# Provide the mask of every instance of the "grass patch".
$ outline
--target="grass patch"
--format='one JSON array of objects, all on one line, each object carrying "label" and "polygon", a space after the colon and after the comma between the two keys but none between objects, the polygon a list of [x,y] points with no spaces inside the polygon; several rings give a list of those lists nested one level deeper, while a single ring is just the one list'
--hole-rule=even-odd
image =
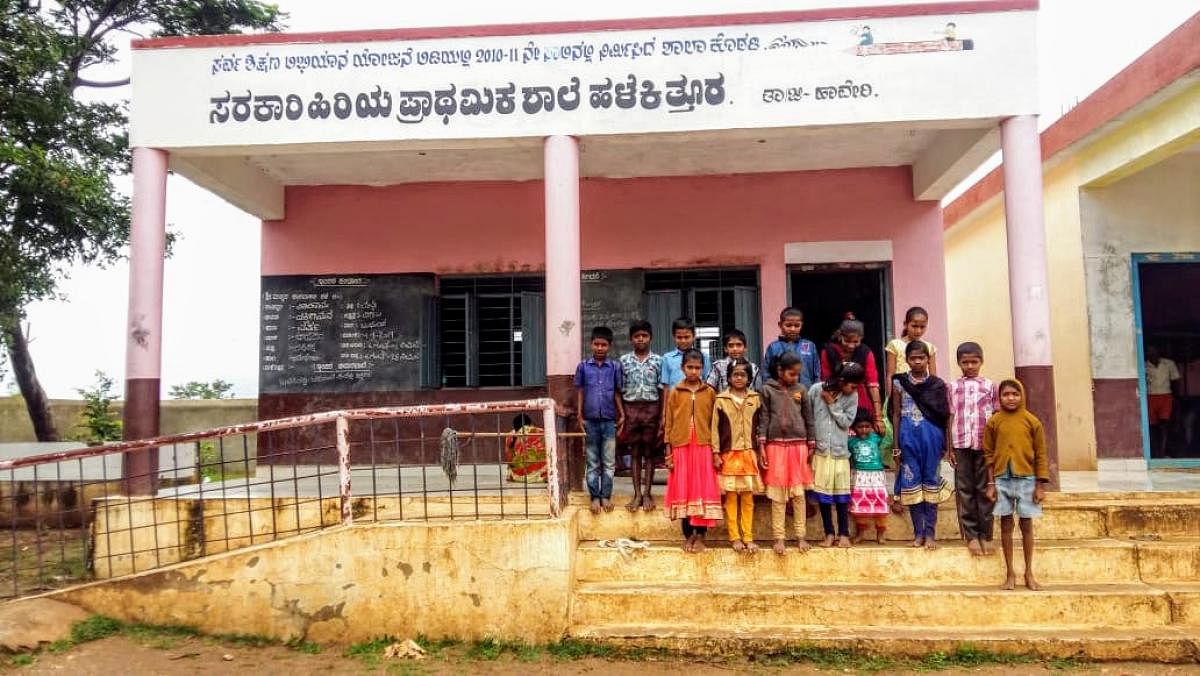
[{"label": "grass patch", "polygon": [[467,657],[474,660],[493,661],[498,659],[505,654],[510,654],[524,661],[531,661],[540,659],[542,652],[537,646],[533,646],[517,641],[512,641],[488,638],[472,643],[467,652]]},{"label": "grass patch", "polygon": [[432,639],[420,633],[414,641],[423,648],[431,656],[439,656],[448,649],[461,645],[462,641],[458,639],[449,637],[444,637],[440,639]]},{"label": "grass patch", "polygon": [[565,638],[556,643],[548,644],[545,651],[553,658],[560,661],[566,661],[590,658],[610,658],[616,656],[617,650],[611,646],[594,642]]},{"label": "grass patch", "polygon": [[315,655],[320,654],[322,650],[322,646],[316,643],[304,640],[298,637],[288,640],[284,645],[288,648],[306,654]]},{"label": "grass patch", "polygon": [[8,662],[11,666],[18,667],[24,667],[33,665],[35,663],[36,659],[33,654],[25,653],[17,654],[9,658]]},{"label": "grass patch", "polygon": [[72,625],[71,632],[71,641],[76,644],[98,640],[117,634],[122,630],[123,624],[118,620],[100,615],[95,615]]},{"label": "grass patch", "polygon": [[987,666],[1030,664],[1040,661],[1035,657],[1026,655],[1004,654],[979,649],[970,644],[962,644],[950,653],[934,652],[926,655],[917,661],[916,668],[924,670],[939,670],[957,668],[971,668]]},{"label": "grass patch", "polygon": [[375,669],[379,666],[384,650],[397,640],[389,635],[367,641],[353,644],[344,650],[343,656],[359,660],[368,668]]},{"label": "grass patch", "polygon": [[260,635],[232,633],[234,634],[222,634],[214,635],[213,638],[220,642],[236,647],[247,648],[257,648],[281,644],[280,640]]},{"label": "grass patch", "polygon": [[220,448],[216,443],[209,441],[199,442],[197,463],[202,481],[218,482],[246,478],[249,474],[247,465],[244,461],[232,460],[223,460]]}]

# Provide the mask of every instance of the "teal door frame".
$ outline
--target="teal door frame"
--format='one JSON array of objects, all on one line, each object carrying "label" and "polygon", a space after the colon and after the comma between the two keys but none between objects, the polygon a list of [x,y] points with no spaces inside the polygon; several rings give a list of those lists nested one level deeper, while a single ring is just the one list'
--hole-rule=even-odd
[{"label": "teal door frame", "polygon": [[1131,257],[1131,281],[1134,316],[1135,340],[1137,358],[1138,388],[1143,454],[1150,468],[1165,467],[1200,467],[1200,458],[1151,458],[1145,364],[1143,317],[1141,298],[1141,279],[1140,268],[1142,264],[1200,263],[1200,253],[1174,253],[1134,253]]}]

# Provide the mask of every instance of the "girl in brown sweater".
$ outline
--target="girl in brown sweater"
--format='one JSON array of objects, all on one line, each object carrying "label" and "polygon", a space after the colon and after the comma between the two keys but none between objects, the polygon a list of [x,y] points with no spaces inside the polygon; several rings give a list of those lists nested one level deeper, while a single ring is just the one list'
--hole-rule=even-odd
[{"label": "girl in brown sweater", "polygon": [[716,473],[721,458],[713,451],[711,438],[712,422],[716,392],[701,379],[704,363],[703,353],[695,349],[688,349],[682,356],[683,380],[668,393],[664,413],[664,438],[670,449],[665,460],[670,471],[664,501],[668,518],[681,520],[683,534],[686,539],[683,548],[684,552],[695,553],[704,551],[704,537],[709,526],[714,526],[723,515]]}]

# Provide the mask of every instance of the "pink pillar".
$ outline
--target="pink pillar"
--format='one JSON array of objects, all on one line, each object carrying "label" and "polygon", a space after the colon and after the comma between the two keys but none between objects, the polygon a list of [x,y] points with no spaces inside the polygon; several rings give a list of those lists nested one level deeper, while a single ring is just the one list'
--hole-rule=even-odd
[{"label": "pink pillar", "polygon": [[[165,203],[168,157],[165,151],[139,147],[133,149],[133,185],[129,292],[123,437],[128,440],[148,438],[159,435],[159,412],[163,291],[163,273],[165,250]],[[158,453],[156,449],[125,454],[122,464],[127,495],[152,495],[157,487]]]},{"label": "pink pillar", "polygon": [[[549,396],[562,408],[573,410],[573,375],[580,357],[581,287],[579,196],[579,152],[577,139],[566,136],[550,136],[544,141],[546,331],[547,387]],[[581,446],[574,444],[564,449],[568,459],[568,480],[573,487],[582,487],[583,473]]]},{"label": "pink pillar", "polygon": [[1000,125],[1003,160],[1004,196],[1008,253],[1011,314],[1016,375],[1025,385],[1029,409],[1042,420],[1046,433],[1052,480],[1056,486],[1058,479],[1058,462],[1056,428],[1056,406],[1051,345],[1051,330],[1043,198],[1042,158],[1036,116],[1024,115],[1005,119]]},{"label": "pink pillar", "polygon": [[760,309],[762,329],[761,336],[761,344],[758,350],[760,356],[765,353],[765,347],[779,335],[779,312],[790,304],[788,296],[788,273],[783,254],[782,247],[776,247],[777,250],[762,258],[760,270]]}]

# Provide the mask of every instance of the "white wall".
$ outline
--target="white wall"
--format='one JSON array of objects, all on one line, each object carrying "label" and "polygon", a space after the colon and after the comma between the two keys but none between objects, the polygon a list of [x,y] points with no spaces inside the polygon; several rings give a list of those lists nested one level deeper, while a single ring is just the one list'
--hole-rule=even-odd
[{"label": "white wall", "polygon": [[[1200,252],[1200,154],[1195,151],[1175,156],[1108,187],[1081,190],[1080,203],[1083,233],[1093,376],[1097,378],[1137,378],[1137,371],[1131,274],[1131,253]],[[1195,289],[1181,289],[1179,293],[1196,293]]]}]

